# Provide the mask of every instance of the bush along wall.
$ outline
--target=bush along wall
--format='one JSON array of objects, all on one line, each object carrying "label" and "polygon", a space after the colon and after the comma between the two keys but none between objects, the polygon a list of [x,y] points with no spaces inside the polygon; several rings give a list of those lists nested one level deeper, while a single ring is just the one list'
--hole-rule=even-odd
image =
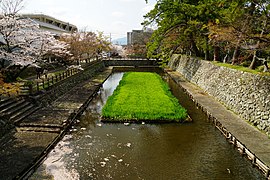
[{"label": "bush along wall", "polygon": [[250,122],[261,130],[266,132],[270,136],[270,77],[244,72],[237,70],[219,66],[215,65],[208,61],[201,60],[191,57],[184,55],[173,55],[168,65],[172,69],[182,74],[185,78],[191,82],[196,84],[203,89],[209,94],[213,96],[222,103],[241,117],[246,120]]}]

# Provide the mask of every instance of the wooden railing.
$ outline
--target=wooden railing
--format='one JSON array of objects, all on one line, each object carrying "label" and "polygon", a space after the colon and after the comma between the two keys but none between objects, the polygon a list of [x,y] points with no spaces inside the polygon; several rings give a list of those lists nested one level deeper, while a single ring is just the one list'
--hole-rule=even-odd
[{"label": "wooden railing", "polygon": [[21,87],[21,91],[20,94],[23,95],[33,95],[42,90],[45,90],[51,86],[73,75],[78,73],[81,70],[75,69],[69,69],[61,73],[57,74],[53,76],[41,78],[42,79],[37,79],[32,81],[28,81]]}]

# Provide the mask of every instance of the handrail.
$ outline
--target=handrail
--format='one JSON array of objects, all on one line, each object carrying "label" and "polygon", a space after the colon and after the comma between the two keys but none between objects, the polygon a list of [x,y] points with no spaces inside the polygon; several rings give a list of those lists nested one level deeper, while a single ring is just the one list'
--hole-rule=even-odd
[{"label": "handrail", "polygon": [[78,73],[79,71],[80,70],[73,68],[75,69],[68,69],[65,71],[59,74],[49,77],[45,77],[45,79],[39,79],[35,81],[30,81],[33,83],[23,85],[24,89],[28,91],[27,95],[33,95],[42,90],[46,90],[49,87],[65,79]]},{"label": "handrail", "polygon": [[156,61],[158,59],[152,59],[154,58],[149,59],[145,58],[105,58],[102,60],[106,60],[104,61],[109,60],[141,60],[150,61],[148,60],[152,61]]}]

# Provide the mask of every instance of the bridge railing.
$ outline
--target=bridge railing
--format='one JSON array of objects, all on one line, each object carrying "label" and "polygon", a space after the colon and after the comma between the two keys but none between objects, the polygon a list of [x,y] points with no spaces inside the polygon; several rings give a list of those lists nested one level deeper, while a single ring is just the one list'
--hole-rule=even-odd
[{"label": "bridge railing", "polygon": [[156,61],[158,59],[154,59],[150,58],[152,59],[142,58],[126,58],[128,57],[119,58],[115,57],[117,58],[111,57],[109,58],[104,58],[101,60],[128,60],[126,61],[133,60],[143,60],[150,61],[148,60],[152,61]]}]

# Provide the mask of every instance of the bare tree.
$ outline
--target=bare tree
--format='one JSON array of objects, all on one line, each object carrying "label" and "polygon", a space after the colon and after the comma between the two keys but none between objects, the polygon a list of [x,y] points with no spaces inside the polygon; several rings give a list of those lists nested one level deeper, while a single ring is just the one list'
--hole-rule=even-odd
[{"label": "bare tree", "polygon": [[2,13],[5,15],[17,15],[19,11],[23,8],[23,0],[1,0],[0,2]]}]

